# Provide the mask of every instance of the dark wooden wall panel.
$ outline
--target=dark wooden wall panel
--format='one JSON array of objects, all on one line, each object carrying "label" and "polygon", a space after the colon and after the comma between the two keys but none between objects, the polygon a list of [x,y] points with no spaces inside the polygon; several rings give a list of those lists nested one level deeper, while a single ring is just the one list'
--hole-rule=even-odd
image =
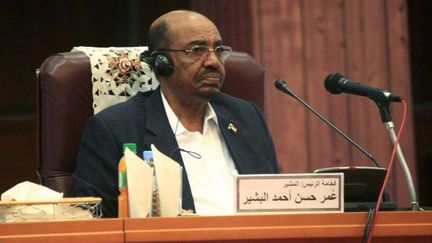
[{"label": "dark wooden wall panel", "polygon": [[37,182],[36,171],[36,84],[35,69],[39,67],[46,58],[56,53],[69,51],[75,46],[85,45],[92,46],[126,46],[143,45],[148,28],[152,21],[161,14],[173,9],[186,8],[188,4],[187,0],[146,1],[134,0],[123,1],[119,0],[107,1],[89,0],[68,0],[64,1],[48,0],[43,1],[33,0],[22,1],[10,0],[5,0],[1,2],[0,27],[0,81],[1,85],[0,98],[0,193],[14,185],[25,180]]},{"label": "dark wooden wall panel", "polygon": [[[347,16],[346,20],[349,24],[351,28],[347,28],[348,38],[348,68],[347,73],[353,80],[365,80],[370,86],[378,87],[389,88],[388,76],[387,45],[387,37],[384,6],[384,1],[363,1],[347,1]],[[352,126],[360,129],[353,129],[353,135],[361,143],[367,145],[369,150],[381,163],[384,167],[388,167],[391,149],[388,133],[380,120],[379,111],[376,105],[371,100],[359,97],[350,97],[352,108],[350,115],[352,118]],[[394,189],[392,191],[395,198],[396,192],[394,184],[396,178],[393,176],[391,181],[389,181],[389,187]],[[362,155],[359,154],[354,157],[357,159]],[[353,13],[361,13],[353,17]]]},{"label": "dark wooden wall panel", "polygon": [[249,38],[245,38],[251,35],[253,27],[252,22],[252,16],[250,0],[190,0],[190,7],[192,10],[200,12],[204,14],[210,19],[215,22],[224,40],[225,44],[230,46],[237,51],[253,54],[253,46],[254,42]]},{"label": "dark wooden wall panel", "polygon": [[[226,2],[213,0],[205,1],[191,1],[191,7],[211,16],[219,26],[230,26],[227,35],[223,37],[231,43],[239,38],[231,31],[243,25],[251,28],[251,32],[242,32],[242,39],[249,39],[251,43],[239,42],[238,47],[245,51],[252,47],[252,55],[264,65],[267,71],[267,78],[265,94],[265,113],[272,131],[282,171],[287,173],[310,172],[318,168],[334,166],[351,165],[373,166],[372,162],[336,134],[298,103],[275,89],[274,80],[281,78],[286,80],[299,96],[303,98],[337,126],[373,154],[384,166],[388,166],[391,150],[391,144],[388,133],[381,121],[378,108],[372,100],[362,97],[344,94],[332,95],[325,91],[323,84],[326,76],[333,72],[339,72],[354,80],[373,86],[391,90],[409,99],[410,88],[406,20],[407,12],[405,0],[266,0],[232,1],[231,9],[226,12],[214,9],[226,9]],[[396,169],[390,183],[391,193],[401,206],[405,206],[409,200],[405,181],[396,163]],[[415,175],[414,141],[412,127],[412,114],[410,113],[402,144],[406,156]],[[395,123],[400,125],[400,112],[402,108],[399,104],[392,104]],[[243,3],[251,11],[239,18],[241,13],[239,6]]]},{"label": "dark wooden wall panel", "polygon": [[0,194],[12,187],[19,182],[27,181],[38,182],[35,170],[35,157],[36,145],[35,147],[36,138],[35,125],[33,121],[34,116],[22,115],[11,117],[0,116],[0,143],[1,147],[0,152],[0,171],[1,175],[0,184]]},{"label": "dark wooden wall panel", "polygon": [[407,1],[409,11],[408,18],[410,35],[409,40],[412,83],[411,81],[412,91],[412,99],[415,106],[410,105],[410,110],[414,110],[416,151],[417,171],[419,182],[420,199],[423,205],[432,205],[432,177],[430,176],[432,169],[432,82],[432,59],[430,58],[432,55],[432,15],[429,13],[432,8],[432,1],[428,0],[417,0],[413,1]]},{"label": "dark wooden wall panel", "polygon": [[[408,21],[408,13],[407,2],[404,0],[386,1],[385,7],[388,38],[387,48],[388,58],[388,78],[389,82],[388,87],[395,93],[403,97],[407,100],[408,106],[407,122],[401,138],[401,147],[403,151],[412,175],[414,178],[418,178],[415,148],[413,111],[414,105],[412,95],[409,52]],[[395,193],[400,200],[404,199],[408,193],[408,188],[401,168],[398,163],[395,168],[397,183],[398,187]],[[393,117],[397,130],[401,126],[403,106],[399,104],[392,104]],[[418,195],[418,200],[421,198]]]},{"label": "dark wooden wall panel", "polygon": [[[415,178],[416,174],[410,78],[406,0],[248,0],[116,1],[106,2],[101,10],[102,1],[20,1],[8,0],[3,3],[0,25],[2,33],[0,44],[0,64],[2,89],[0,93],[0,156],[3,160],[1,164],[1,192],[24,179],[36,181],[35,170],[35,87],[34,68],[38,67],[46,57],[54,53],[70,50],[75,45],[113,46],[143,44],[150,21],[162,13],[177,8],[190,8],[204,13],[216,22],[226,42],[236,50],[248,52],[258,60],[267,69],[267,81],[265,85],[265,111],[274,139],[282,171],[291,173],[310,172],[319,167],[353,164],[372,165],[365,157],[346,143],[298,103],[274,88],[274,81],[279,78],[286,79],[295,92],[376,156],[383,164],[387,165],[391,150],[388,134],[380,120],[376,105],[366,98],[347,95],[331,95],[324,90],[323,81],[329,73],[337,71],[366,84],[391,90],[407,99],[409,104],[408,122],[401,141],[406,158]],[[401,170],[396,163],[396,170],[392,180],[392,192],[400,202],[408,202],[408,194]],[[397,129],[400,124],[402,105],[391,104]]]},{"label": "dark wooden wall panel", "polygon": [[256,7],[254,14],[256,19],[256,30],[259,35],[259,49],[255,50],[261,63],[265,66],[267,73],[265,96],[266,105],[265,110],[275,142],[281,169],[284,172],[304,172],[310,169],[308,164],[303,162],[310,160],[306,148],[309,141],[297,138],[307,138],[307,112],[295,100],[275,89],[274,85],[274,81],[280,78],[285,80],[300,97],[304,96],[306,90],[302,83],[305,74],[304,71],[303,55],[302,51],[304,47],[301,22],[299,20],[302,14],[301,1],[255,1]]},{"label": "dark wooden wall panel", "polygon": [[[364,5],[362,1],[355,0],[353,1],[344,1],[344,20],[345,43],[347,51],[344,59],[346,64],[345,74],[354,80],[364,80],[364,70],[367,69],[368,65],[365,52],[365,28],[363,19],[364,11]],[[373,120],[377,123],[380,123],[377,116],[378,114],[376,110],[372,111],[373,117],[372,119],[370,115],[372,108],[375,108],[371,100],[361,97],[343,95],[347,98],[346,103],[350,122],[353,125],[358,123],[357,119],[361,118],[363,122],[367,122],[368,126]],[[350,126],[350,134],[352,134],[353,138],[367,150],[371,151],[372,147],[368,143],[368,136],[363,136],[358,126]],[[364,155],[356,151],[352,150],[352,159],[353,163],[358,163],[364,159]],[[377,155],[373,153],[377,160],[382,160]],[[333,98],[337,99],[340,97],[335,97]]]},{"label": "dark wooden wall panel", "polygon": [[[335,71],[340,72],[344,72],[344,55],[345,51],[343,43],[344,32],[342,19],[343,13],[341,6],[341,2],[337,0],[324,1],[320,0],[302,1],[303,6],[304,38],[305,49],[304,51],[305,61],[304,65],[306,75],[303,81],[306,91],[305,97],[311,106],[331,120],[343,131],[348,131],[348,120],[343,118],[347,117],[347,106],[346,97],[340,97],[336,99],[327,93],[324,88],[324,78],[330,73]],[[350,145],[312,113],[308,111],[308,139],[309,167],[313,170],[324,167],[328,167],[346,165],[351,163],[349,156]]]}]

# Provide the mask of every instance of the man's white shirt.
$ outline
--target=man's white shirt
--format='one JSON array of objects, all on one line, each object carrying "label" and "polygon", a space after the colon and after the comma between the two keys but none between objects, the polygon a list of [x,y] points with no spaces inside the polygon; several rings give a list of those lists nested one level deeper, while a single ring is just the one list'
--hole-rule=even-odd
[{"label": "man's white shirt", "polygon": [[238,174],[220,130],[216,114],[209,103],[206,109],[204,119],[203,132],[191,132],[184,128],[179,119],[172,110],[161,90],[161,92],[164,108],[170,124],[180,149],[197,153],[199,157],[190,154],[186,152],[180,152],[182,157],[187,174],[195,206],[196,213],[199,215],[222,215],[233,214],[235,211],[234,205],[235,191],[235,175]]}]

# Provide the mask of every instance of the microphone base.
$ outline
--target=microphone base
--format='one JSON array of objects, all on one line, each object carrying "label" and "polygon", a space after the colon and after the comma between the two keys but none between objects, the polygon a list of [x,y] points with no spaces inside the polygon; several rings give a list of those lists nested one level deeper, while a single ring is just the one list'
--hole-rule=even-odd
[{"label": "microphone base", "polygon": [[[376,208],[376,202],[345,202],[344,207],[344,211],[347,212],[359,212],[368,211],[372,208]],[[397,209],[397,204],[394,202],[382,202],[380,206],[380,211],[396,211]]]}]

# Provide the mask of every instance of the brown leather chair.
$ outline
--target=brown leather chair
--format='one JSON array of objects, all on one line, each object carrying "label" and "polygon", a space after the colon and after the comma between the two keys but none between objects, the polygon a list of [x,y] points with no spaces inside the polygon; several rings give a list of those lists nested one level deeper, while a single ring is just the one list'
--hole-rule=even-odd
[{"label": "brown leather chair", "polygon": [[[70,196],[72,184],[72,175],[74,170],[81,137],[86,119],[93,114],[92,101],[92,87],[90,61],[86,54],[82,52],[67,52],[53,55],[45,60],[38,71],[37,100],[37,171],[41,184],[60,192],[64,192],[64,196]],[[262,109],[264,104],[264,82],[265,72],[263,68],[246,53],[235,52],[226,60],[226,80],[222,90],[232,95],[254,102]]]}]

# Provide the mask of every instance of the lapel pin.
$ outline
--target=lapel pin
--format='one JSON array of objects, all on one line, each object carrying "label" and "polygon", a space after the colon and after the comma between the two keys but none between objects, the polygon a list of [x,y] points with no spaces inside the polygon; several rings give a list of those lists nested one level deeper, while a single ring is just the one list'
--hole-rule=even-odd
[{"label": "lapel pin", "polygon": [[235,134],[236,133],[238,129],[233,123],[229,123],[228,128],[228,130]]}]

